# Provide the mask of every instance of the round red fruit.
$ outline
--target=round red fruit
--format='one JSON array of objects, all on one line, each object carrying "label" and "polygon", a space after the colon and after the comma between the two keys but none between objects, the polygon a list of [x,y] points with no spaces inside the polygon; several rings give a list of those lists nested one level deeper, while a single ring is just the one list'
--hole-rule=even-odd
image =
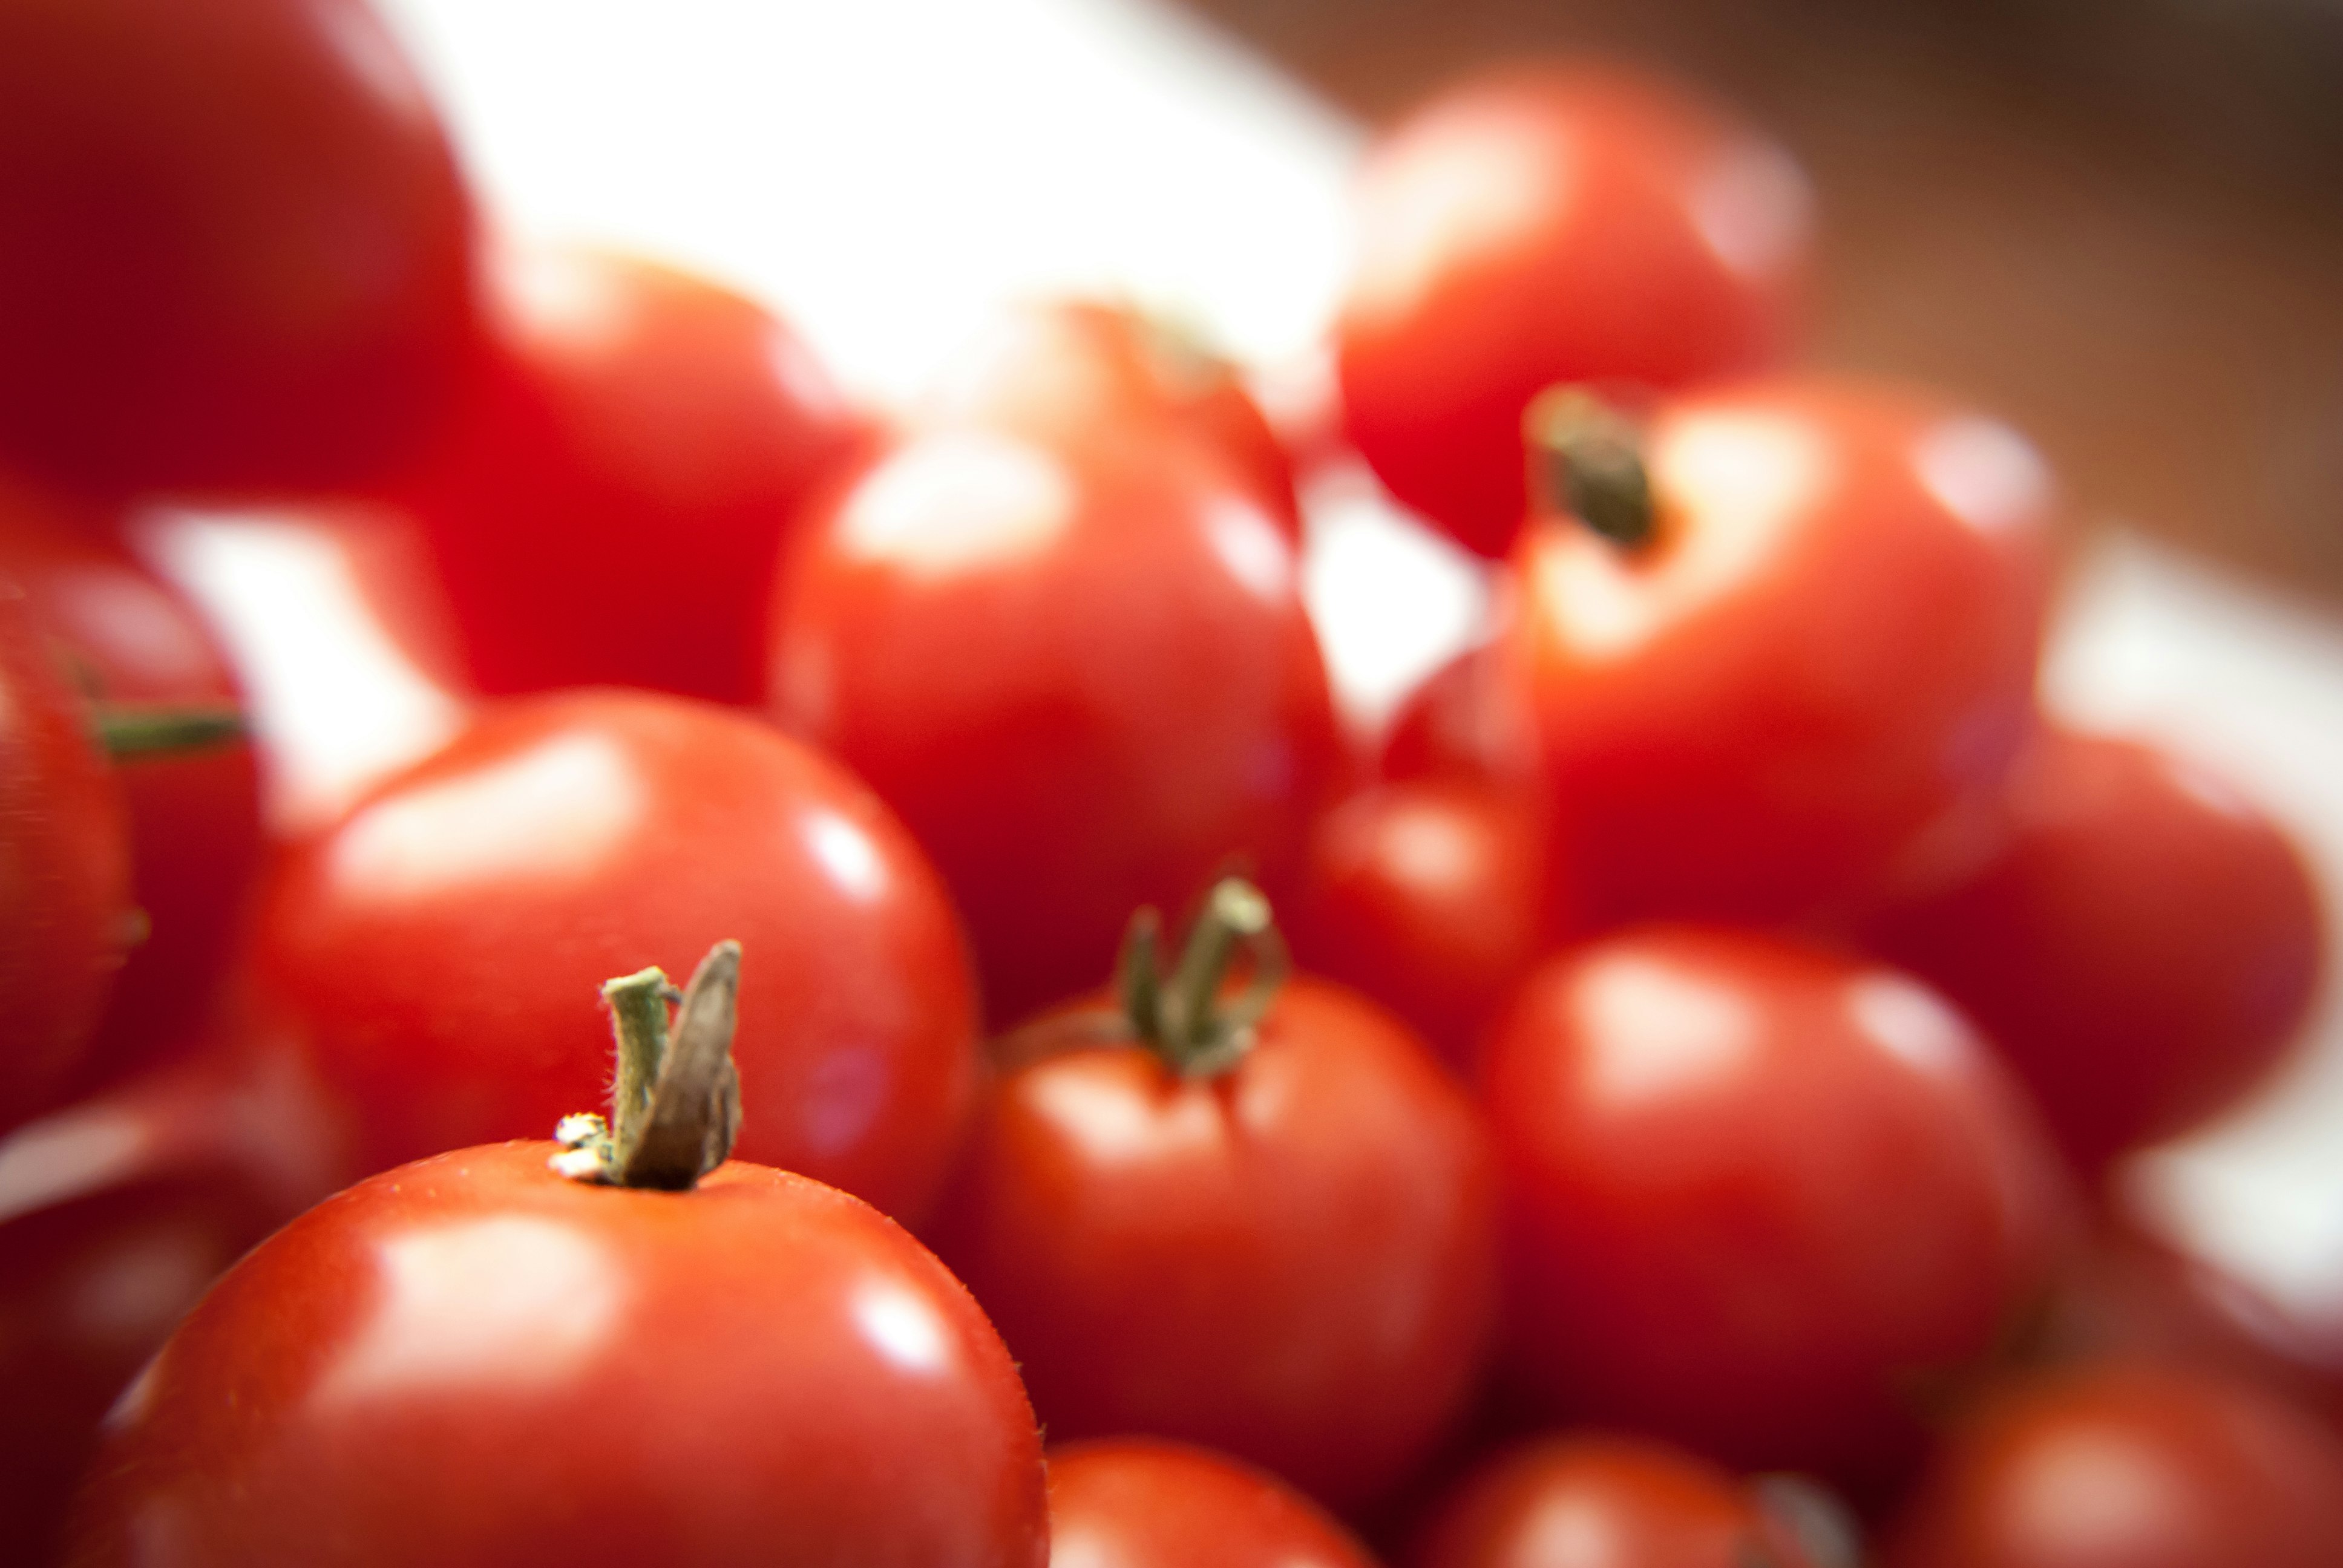
[{"label": "round red fruit", "polygon": [[1274,1477],[1202,1449],[1152,1439],[1123,1438],[1056,1447],[1048,1453],[1051,1544],[1052,1568],[1186,1568],[1207,1562],[1226,1568],[1373,1568],[1373,1560],[1336,1523]]}]

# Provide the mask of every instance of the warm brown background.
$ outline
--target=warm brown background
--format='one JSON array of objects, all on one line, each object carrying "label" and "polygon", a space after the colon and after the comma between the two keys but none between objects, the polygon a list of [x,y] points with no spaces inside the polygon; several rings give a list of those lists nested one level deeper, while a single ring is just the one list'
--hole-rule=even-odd
[{"label": "warm brown background", "polygon": [[2343,599],[2343,0],[2005,0],[2000,4],[1866,4],[1844,0],[1189,0],[1354,113],[1385,121],[1442,80],[1500,55],[1590,47],[1676,68],[1728,97],[1789,143],[1815,176],[1825,222],[1825,264],[1814,327],[1817,356],[1834,364],[1920,376],[1969,393],[2025,426],[2050,451],[2086,515],[2117,517],[2334,600]]}]

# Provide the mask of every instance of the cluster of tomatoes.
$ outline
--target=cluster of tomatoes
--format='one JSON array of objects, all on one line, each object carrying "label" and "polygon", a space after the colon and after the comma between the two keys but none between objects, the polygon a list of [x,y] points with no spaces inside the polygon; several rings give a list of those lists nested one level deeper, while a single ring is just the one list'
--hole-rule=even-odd
[{"label": "cluster of tomatoes", "polygon": [[[1121,307],[1056,301],[1019,308],[908,414],[858,410],[772,316],[710,282],[606,254],[488,245],[426,95],[361,0],[0,0],[0,1529],[10,1561],[175,1565],[639,1563],[1360,1567],[1379,1549],[1425,1568],[2328,1568],[2343,1563],[2343,1448],[2322,1348],[2120,1224],[2100,1192],[2114,1161],[2233,1103],[2298,1034],[2318,977],[2322,914],[2298,851],[2237,794],[2144,746],[2060,729],[2034,708],[2056,500],[2039,458],[2006,427],[1929,392],[1785,369],[1809,246],[1805,186],[1780,150],[1673,85],[1603,68],[1528,67],[1462,85],[1393,130],[1364,172],[1357,271],[1333,336],[1340,407],[1280,429],[1208,349]],[[469,708],[459,735],[298,832],[272,819],[216,630],[143,558],[128,521],[148,498],[230,495],[297,509],[364,499],[407,531],[445,615]],[[1491,568],[1491,636],[1428,681],[1372,747],[1340,723],[1300,585],[1295,471],[1340,447]]]}]

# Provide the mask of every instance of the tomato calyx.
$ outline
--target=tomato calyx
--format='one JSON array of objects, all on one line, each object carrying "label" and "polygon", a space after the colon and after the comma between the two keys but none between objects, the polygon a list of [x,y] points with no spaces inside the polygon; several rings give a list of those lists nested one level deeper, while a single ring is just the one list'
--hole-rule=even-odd
[{"label": "tomato calyx", "polygon": [[657,966],[605,982],[600,993],[612,1016],[617,1045],[617,1070],[610,1116],[579,1112],[564,1118],[554,1134],[562,1150],[548,1161],[555,1172],[580,1181],[674,1191],[687,1191],[729,1156],[738,1136],[741,1114],[738,1072],[730,1051],[736,1026],[740,945],[727,940],[718,943],[698,967],[688,987],[679,992]]},{"label": "tomato calyx", "polygon": [[247,738],[247,727],[242,710],[227,705],[118,703],[100,700],[91,705],[91,728],[99,749],[116,763],[152,757],[186,755],[239,743]]},{"label": "tomato calyx", "polygon": [[1528,488],[1537,511],[1567,513],[1611,542],[1633,551],[1651,543],[1657,517],[1638,424],[1585,387],[1566,383],[1545,389],[1525,409],[1523,425],[1529,466]]},{"label": "tomato calyx", "polygon": [[[1128,927],[1117,965],[1115,988],[1124,1028],[1182,1078],[1213,1078],[1232,1069],[1252,1047],[1256,1026],[1267,1011],[1291,965],[1265,895],[1247,879],[1231,876],[1216,882],[1187,935],[1175,968],[1167,978],[1161,969],[1162,937],[1160,913],[1151,906],[1137,910]],[[1231,965],[1241,950],[1251,956],[1251,970],[1243,989],[1224,1000],[1221,993]]]}]

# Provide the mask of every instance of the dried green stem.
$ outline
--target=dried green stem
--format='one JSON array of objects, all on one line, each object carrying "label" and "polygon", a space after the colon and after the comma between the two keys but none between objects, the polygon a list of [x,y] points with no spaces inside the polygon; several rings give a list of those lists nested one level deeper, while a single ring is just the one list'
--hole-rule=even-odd
[{"label": "dried green stem", "polygon": [[242,741],[247,733],[242,711],[229,706],[144,705],[102,702],[92,705],[92,720],[101,749],[115,761],[209,750]]},{"label": "dried green stem", "polygon": [[[556,1171],[577,1179],[639,1188],[686,1191],[729,1156],[738,1138],[740,1112],[738,1073],[729,1051],[736,1026],[740,944],[729,940],[719,943],[700,963],[686,990],[678,994],[657,967],[608,982],[602,990],[617,1038],[617,1067],[609,1119],[586,1113],[565,1118],[555,1135],[565,1150],[551,1161]],[[678,1003],[670,1032],[669,1003]]]},{"label": "dried green stem", "polygon": [[1655,508],[1637,425],[1584,387],[1562,385],[1541,393],[1523,415],[1523,433],[1530,467],[1529,485],[1534,502],[1543,510],[1568,512],[1593,530],[1625,548],[1634,549],[1649,543],[1655,528]]},{"label": "dried green stem", "polygon": [[[1176,969],[1167,981],[1161,972],[1160,918],[1151,908],[1137,912],[1128,931],[1119,968],[1118,994],[1132,1033],[1183,1077],[1210,1077],[1231,1069],[1252,1045],[1255,1027],[1266,1013],[1289,969],[1287,953],[1263,894],[1242,878],[1227,878],[1217,883],[1186,937]],[[1224,1000],[1221,994],[1232,962],[1242,952],[1252,960],[1246,985],[1235,997]]]}]

